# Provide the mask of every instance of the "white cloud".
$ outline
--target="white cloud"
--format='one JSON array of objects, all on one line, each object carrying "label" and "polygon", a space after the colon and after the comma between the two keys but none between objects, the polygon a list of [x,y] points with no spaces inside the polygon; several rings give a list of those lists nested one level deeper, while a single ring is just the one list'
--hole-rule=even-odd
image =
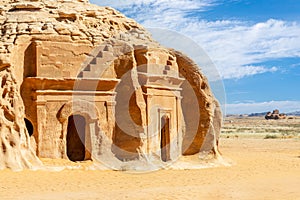
[{"label": "white cloud", "polygon": [[209,21],[192,22],[184,29],[178,30],[193,38],[199,45],[203,47],[216,65],[223,78],[241,78],[245,76],[268,72],[274,72],[274,69],[268,69],[263,66],[255,66],[256,63],[260,63],[271,59],[291,57],[300,57],[300,24],[270,19],[265,22],[250,25],[245,22],[225,21],[207,22]]},{"label": "white cloud", "polygon": [[271,101],[267,102],[256,102],[242,103],[230,104],[226,104],[226,114],[246,114],[255,113],[266,112],[271,111],[275,109],[279,109],[281,113],[286,113],[296,111],[300,111],[300,102],[298,101]]},{"label": "white cloud", "polygon": [[235,20],[226,20],[210,21],[196,17],[186,16],[190,13],[197,14],[210,8],[220,2],[216,0],[139,0],[132,1],[115,0],[91,1],[100,5],[108,5],[120,9],[127,15],[134,18],[147,27],[160,27],[175,30],[185,35],[190,37],[200,45],[205,50],[217,67],[222,77],[227,79],[236,78],[262,73],[271,72],[278,70],[277,68],[267,68],[258,64],[271,59],[293,57],[300,57],[300,24],[295,22],[290,22],[272,19],[266,21],[253,24],[246,22]]},{"label": "white cloud", "polygon": [[[91,2],[96,3],[100,5],[107,6],[109,6],[120,9],[126,9],[130,8],[134,10],[137,10],[137,8],[142,8],[146,9],[150,7],[156,9],[152,12],[157,12],[165,10],[169,10],[173,9],[178,10],[187,10],[187,11],[195,9],[199,10],[203,10],[207,7],[213,5],[217,1],[215,0],[133,0],[135,1],[131,0],[126,1],[122,0],[91,0]],[[135,13],[141,13],[140,9],[139,11]]]},{"label": "white cloud", "polygon": [[222,77],[225,78],[242,78],[246,76],[250,76],[252,75],[265,73],[270,72],[274,72],[278,71],[278,68],[276,67],[267,68],[263,66],[254,66],[252,65],[242,66],[235,65],[237,66],[232,66],[228,69],[230,70],[223,70]]}]

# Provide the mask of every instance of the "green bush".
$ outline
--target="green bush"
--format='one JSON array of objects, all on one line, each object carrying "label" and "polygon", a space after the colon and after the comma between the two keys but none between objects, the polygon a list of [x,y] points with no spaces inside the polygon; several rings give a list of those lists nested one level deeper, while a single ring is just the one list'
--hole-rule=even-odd
[{"label": "green bush", "polygon": [[265,139],[275,139],[279,137],[276,135],[271,135],[267,134],[264,138]]}]

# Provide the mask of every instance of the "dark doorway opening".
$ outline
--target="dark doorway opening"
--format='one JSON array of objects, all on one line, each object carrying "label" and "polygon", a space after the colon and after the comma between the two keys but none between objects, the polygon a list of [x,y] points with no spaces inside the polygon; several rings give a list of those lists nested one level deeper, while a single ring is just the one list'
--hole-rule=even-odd
[{"label": "dark doorway opening", "polygon": [[27,131],[28,131],[29,135],[30,136],[34,135],[33,134],[34,129],[32,124],[28,119],[24,118],[25,123]]},{"label": "dark doorway opening", "polygon": [[85,133],[86,121],[84,117],[80,115],[71,115],[68,119],[67,138],[66,137],[67,143],[67,154],[68,158],[72,161],[81,161],[85,160],[85,151],[86,153],[85,144]]},{"label": "dark doorway opening", "polygon": [[161,149],[161,157],[162,161],[167,162],[169,159],[170,161],[170,122],[169,117],[165,116],[164,115],[161,119],[161,141],[160,145]]}]

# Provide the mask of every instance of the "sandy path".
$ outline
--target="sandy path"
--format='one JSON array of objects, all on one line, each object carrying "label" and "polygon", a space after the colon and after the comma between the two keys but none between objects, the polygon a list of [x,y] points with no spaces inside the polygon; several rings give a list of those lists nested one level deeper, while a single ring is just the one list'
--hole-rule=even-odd
[{"label": "sandy path", "polygon": [[104,171],[65,170],[60,172],[30,171],[25,171],[16,173],[8,170],[0,171],[0,199],[48,199],[139,199],[236,199],[281,199],[290,200],[300,199],[300,139],[273,140],[253,139],[222,139],[221,144],[221,150],[226,158],[230,158],[235,164],[231,167],[224,167],[196,170],[177,170],[161,171],[143,174],[130,174],[122,172]]}]

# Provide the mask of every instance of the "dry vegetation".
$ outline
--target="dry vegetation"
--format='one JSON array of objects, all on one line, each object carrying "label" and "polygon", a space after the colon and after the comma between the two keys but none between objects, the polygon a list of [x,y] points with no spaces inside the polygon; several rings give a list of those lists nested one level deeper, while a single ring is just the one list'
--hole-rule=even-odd
[{"label": "dry vegetation", "polygon": [[280,138],[284,139],[289,138],[300,138],[300,117],[290,117],[286,119],[274,120],[265,120],[264,117],[229,117],[225,119],[222,131],[221,137],[230,138],[239,138],[237,137],[246,138],[254,138],[275,139]]}]

